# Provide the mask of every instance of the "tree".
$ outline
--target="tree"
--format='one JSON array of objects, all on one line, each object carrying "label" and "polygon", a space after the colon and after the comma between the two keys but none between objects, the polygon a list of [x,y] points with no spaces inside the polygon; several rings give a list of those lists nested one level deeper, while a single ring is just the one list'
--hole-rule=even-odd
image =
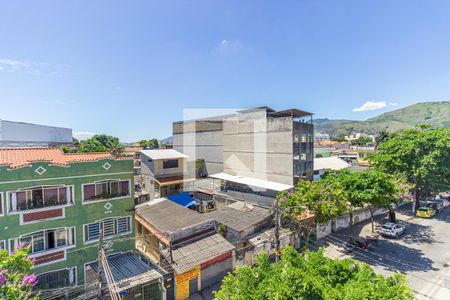
[{"label": "tree", "polygon": [[320,179],[316,181],[311,181],[303,180],[299,182],[295,189],[281,193],[278,195],[281,211],[283,216],[288,218],[295,223],[299,221],[301,222],[304,216],[309,212],[313,214],[312,219],[312,226],[303,226],[302,230],[306,228],[306,245],[307,247],[310,237],[310,236],[319,224],[325,224],[334,218],[344,213],[345,207],[340,199],[342,192],[339,188],[336,188],[329,185],[323,180]]},{"label": "tree", "polygon": [[31,294],[33,286],[37,283],[37,279],[35,275],[31,273],[33,262],[28,258],[29,247],[23,247],[18,249],[15,253],[8,255],[8,250],[0,250],[0,299],[7,299],[17,300],[24,299],[39,299]]},{"label": "tree", "polygon": [[364,195],[364,191],[365,185],[363,182],[362,174],[365,172],[356,172],[345,169],[341,170],[327,172],[322,178],[327,185],[334,189],[338,189],[342,191],[340,194],[340,202],[341,200],[344,206],[345,203],[349,217],[349,232],[348,234],[349,242],[352,243],[353,229],[353,212],[355,208],[359,208],[364,206],[366,202]]},{"label": "tree", "polygon": [[341,142],[348,142],[345,138],[341,137],[336,137],[331,139],[332,141]]},{"label": "tree", "polygon": [[389,138],[389,132],[385,131],[387,130],[383,130],[379,132],[378,133],[375,139],[375,146],[376,148],[384,141]]},{"label": "tree", "polygon": [[221,290],[214,292],[216,300],[278,299],[322,299],[326,300],[343,299],[362,299],[385,300],[395,299],[404,300],[414,299],[413,293],[407,285],[404,275],[396,273],[392,276],[386,278],[375,273],[369,265],[352,259],[332,259],[324,256],[323,248],[316,252],[307,252],[303,254],[297,253],[293,247],[289,246],[283,249],[280,262],[270,263],[268,255],[263,253],[257,257],[257,262],[254,267],[244,266],[236,268],[233,274],[229,273],[222,281]]},{"label": "tree", "polygon": [[413,190],[415,201],[413,207],[414,211],[419,207],[421,197],[426,194],[440,192],[448,190],[450,186],[450,128],[433,128],[428,125],[424,125],[411,129],[407,129],[393,133],[386,139],[381,142],[375,154],[369,156],[369,160],[373,163],[374,168],[390,174],[399,174],[405,176],[408,182],[413,185]]},{"label": "tree", "polygon": [[120,156],[124,152],[124,148],[121,144],[119,138],[108,135],[102,134],[98,134],[100,135],[95,135],[82,143],[81,144],[78,152],[82,153],[95,152],[108,152],[112,155],[116,157]]},{"label": "tree", "polygon": [[367,146],[369,144],[373,143],[373,141],[371,137],[363,136],[360,137],[351,141],[351,145],[363,146]]},{"label": "tree", "polygon": [[157,139],[153,138],[154,139],[144,140],[140,140],[139,143],[140,147],[145,148],[155,149],[159,148],[159,143]]}]

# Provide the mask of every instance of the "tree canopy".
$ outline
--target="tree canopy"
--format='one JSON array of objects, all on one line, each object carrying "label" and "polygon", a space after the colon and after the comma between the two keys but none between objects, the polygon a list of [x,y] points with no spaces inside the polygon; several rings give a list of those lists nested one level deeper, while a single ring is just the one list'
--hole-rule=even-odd
[{"label": "tree canopy", "polygon": [[92,137],[81,143],[78,152],[82,153],[95,152],[109,152],[114,156],[118,156],[122,154],[124,149],[120,142],[119,138],[104,134],[99,134]]},{"label": "tree canopy", "polygon": [[351,145],[364,146],[366,146],[370,144],[373,144],[373,139],[370,137],[366,136],[362,136],[358,138],[351,141]]},{"label": "tree canopy", "polygon": [[14,254],[8,255],[8,250],[0,250],[0,299],[7,299],[15,300],[24,299],[38,299],[31,296],[32,287],[37,283],[37,279],[35,275],[31,273],[33,263],[28,256],[29,249],[25,247],[18,249]]},{"label": "tree canopy", "polygon": [[155,138],[147,140],[140,140],[139,143],[140,147],[145,148],[155,149],[159,148],[159,143],[157,139]]},{"label": "tree canopy", "polygon": [[387,278],[376,274],[369,265],[350,259],[339,260],[326,257],[322,249],[316,252],[307,251],[304,255],[299,253],[293,248],[289,246],[283,249],[280,262],[270,263],[267,253],[263,253],[257,257],[257,262],[254,267],[246,266],[238,267],[233,274],[228,274],[224,279],[220,290],[214,293],[217,300],[278,299],[344,299],[348,300],[355,299],[372,299],[376,300],[405,299],[414,299],[411,289],[407,286],[405,276],[397,273]]},{"label": "tree canopy", "polygon": [[432,128],[426,124],[412,129],[407,129],[393,133],[378,145],[377,152],[369,157],[375,168],[390,174],[402,174],[413,187],[416,199],[418,205],[421,195],[435,192],[439,192],[448,190],[450,186],[450,128]]}]

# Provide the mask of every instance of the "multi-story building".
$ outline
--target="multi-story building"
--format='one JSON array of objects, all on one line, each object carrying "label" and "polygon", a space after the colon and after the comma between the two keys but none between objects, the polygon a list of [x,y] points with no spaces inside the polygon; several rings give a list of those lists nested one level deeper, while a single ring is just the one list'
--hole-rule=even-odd
[{"label": "multi-story building", "polygon": [[239,111],[237,114],[205,119],[173,123],[174,148],[188,155],[193,160],[204,160],[208,175],[223,172],[232,175],[243,176],[272,181],[290,185],[295,184],[302,178],[312,179],[313,173],[313,133],[312,114],[307,112],[296,109],[277,111],[267,107]]},{"label": "multi-story building", "polygon": [[0,247],[7,249],[11,253],[22,244],[29,245],[30,255],[35,261],[34,271],[38,276],[38,288],[54,288],[85,284],[85,267],[98,259],[98,244],[101,224],[103,224],[105,245],[108,249],[107,254],[127,252],[134,250],[133,227],[134,190],[133,183],[133,161],[129,159],[114,159],[107,153],[85,154],[63,154],[61,150],[56,148],[21,148],[11,149],[2,148],[0,152]]},{"label": "multi-story building", "polygon": [[144,189],[149,193],[151,199],[158,198],[180,193],[184,191],[185,185],[190,184],[196,179],[189,174],[186,165],[186,160],[188,156],[173,149],[159,149],[155,150],[140,150],[141,162],[141,174],[142,182],[145,187]]},{"label": "multi-story building", "polygon": [[0,147],[45,147],[61,145],[68,145],[72,144],[72,129],[34,124],[28,123],[8,121],[0,119]]}]

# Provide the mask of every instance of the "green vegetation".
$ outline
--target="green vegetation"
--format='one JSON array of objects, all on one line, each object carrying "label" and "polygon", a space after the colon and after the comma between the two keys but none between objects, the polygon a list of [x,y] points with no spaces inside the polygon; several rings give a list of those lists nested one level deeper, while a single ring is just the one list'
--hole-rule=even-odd
[{"label": "green vegetation", "polygon": [[144,148],[157,149],[159,148],[159,143],[157,139],[153,138],[154,139],[145,140],[141,140],[138,142],[140,146],[140,147]]},{"label": "green vegetation", "polygon": [[103,134],[99,134],[92,137],[81,143],[78,152],[81,153],[104,152],[108,152],[112,155],[116,157],[120,156],[124,152],[124,147],[120,143],[119,138],[108,135]]},{"label": "green vegetation", "polygon": [[340,120],[318,119],[314,121],[315,130],[328,133],[333,136],[340,137],[355,132],[360,132],[370,134],[375,134],[384,130],[391,132],[406,129],[410,129],[421,124],[429,124],[435,127],[450,127],[450,101],[444,102],[429,102],[419,103],[400,109],[385,113],[365,121],[345,120]]},{"label": "green vegetation", "polygon": [[233,274],[228,274],[224,279],[220,290],[214,294],[217,300],[245,300],[250,299],[254,300],[265,299],[323,299],[327,300],[354,299],[388,300],[393,299],[414,299],[411,289],[407,286],[405,276],[398,273],[386,278],[375,273],[369,265],[350,259],[339,260],[325,257],[322,249],[316,252],[297,253],[295,249],[289,246],[283,249],[280,262],[270,263],[267,254],[263,253],[257,259],[257,264],[253,267],[248,266],[238,267]]},{"label": "green vegetation", "polygon": [[415,208],[419,208],[419,201],[422,196],[448,190],[450,186],[450,128],[432,128],[426,124],[413,129],[409,129],[393,133],[389,138],[381,142],[377,149],[377,152],[369,157],[375,168],[390,174],[395,174],[404,176],[409,183],[412,184],[416,202]]},{"label": "green vegetation", "polygon": [[8,250],[0,250],[0,298],[3,299],[17,300],[24,299],[39,299],[36,297],[32,297],[31,292],[32,288],[37,282],[36,276],[33,274],[30,275],[33,263],[28,256],[29,249],[26,247],[18,249],[14,254],[8,255]]},{"label": "green vegetation", "polygon": [[351,141],[351,145],[362,146],[368,146],[369,144],[373,144],[373,141],[371,137],[365,137],[363,136]]}]

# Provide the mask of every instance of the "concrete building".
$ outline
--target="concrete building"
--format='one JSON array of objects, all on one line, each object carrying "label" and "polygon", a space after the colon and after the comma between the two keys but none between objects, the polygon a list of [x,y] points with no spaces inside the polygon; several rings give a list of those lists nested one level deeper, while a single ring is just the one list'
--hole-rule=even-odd
[{"label": "concrete building", "polygon": [[313,133],[312,114],[296,109],[292,109],[281,111],[275,111],[267,107],[239,111],[237,114],[217,117],[212,119],[196,120],[174,123],[174,148],[179,150],[196,160],[203,160],[205,164],[205,172],[209,175],[215,174],[218,170],[228,174],[250,177],[287,184],[295,184],[302,178],[312,179],[313,173]]},{"label": "concrete building", "polygon": [[167,299],[172,299],[169,294],[175,295],[176,299],[186,299],[209,286],[219,282],[227,273],[232,271],[234,258],[234,246],[216,232],[213,220],[204,215],[191,210],[166,199],[162,198],[136,206],[135,218],[136,222],[136,249],[145,256],[157,263],[168,272],[172,272],[175,284],[175,292],[167,291]]},{"label": "concrete building", "polygon": [[330,135],[326,133],[315,133],[314,136],[314,140],[315,142],[326,141],[330,141]]},{"label": "concrete building", "polygon": [[57,288],[84,285],[86,277],[86,266],[98,259],[98,244],[101,224],[103,223],[105,242],[112,245],[107,254],[134,251],[133,232],[133,161],[129,159],[115,159],[106,153],[84,154],[65,154],[58,148],[2,148],[0,152],[0,249],[8,249],[9,253],[13,253],[19,244],[30,245],[30,255],[35,261],[33,272],[37,274],[40,288]]},{"label": "concrete building", "polygon": [[157,150],[140,150],[141,178],[144,188],[149,194],[151,199],[158,198],[180,193],[184,191],[186,185],[191,184],[196,179],[190,175],[186,167],[186,161],[188,156],[173,149],[159,149]]},{"label": "concrete building", "polygon": [[335,156],[330,156],[332,157],[316,158],[314,160],[314,180],[318,180],[326,171],[327,170],[338,170],[345,169],[351,167],[351,164],[340,158]]},{"label": "concrete building", "polygon": [[59,127],[40,125],[28,123],[0,120],[0,147],[49,147],[67,144],[72,144],[72,129]]}]

